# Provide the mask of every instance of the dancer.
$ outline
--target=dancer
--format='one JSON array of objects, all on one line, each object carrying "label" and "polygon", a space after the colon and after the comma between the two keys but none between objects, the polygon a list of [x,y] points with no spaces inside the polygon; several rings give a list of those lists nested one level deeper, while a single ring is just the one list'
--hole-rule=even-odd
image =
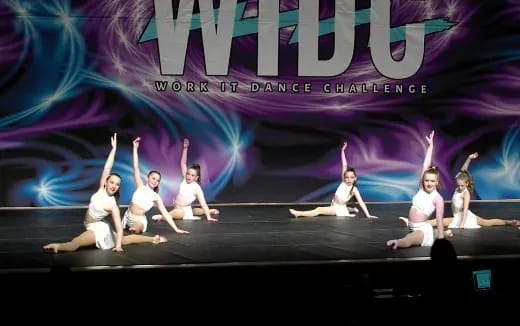
[{"label": "dancer", "polygon": [[[470,193],[474,188],[473,180],[468,170],[471,161],[478,158],[478,153],[476,152],[467,157],[460,171],[455,177],[457,185],[452,198],[452,209],[453,217],[445,218],[443,220],[443,225],[452,228],[459,228],[463,229],[478,228],[482,226],[519,226],[520,222],[516,220],[507,220],[495,218],[491,219],[487,219],[476,215],[469,209],[470,199]],[[434,226],[436,226],[437,222],[436,220],[429,220],[428,222]],[[400,218],[406,223],[407,219],[403,217]]]},{"label": "dancer", "polygon": [[[434,130],[426,138],[428,143],[428,147],[424,159],[420,182],[420,189],[413,198],[412,202],[412,206],[409,211],[408,224],[410,231],[406,236],[400,239],[395,239],[387,241],[386,245],[394,249],[403,248],[407,248],[413,246],[432,246],[435,236],[442,240],[445,236],[450,237],[454,235],[449,231],[444,232],[444,226],[442,222],[444,211],[444,203],[443,199],[437,190],[440,188],[440,176],[437,167],[431,166],[433,151],[433,146]],[[435,210],[438,229],[434,232],[432,225],[428,221],[429,217],[430,217]]]},{"label": "dancer", "polygon": [[[122,245],[141,243],[152,243],[156,244],[166,242],[166,238],[158,235],[151,237],[139,235],[133,235],[123,236],[123,232],[121,224],[120,213],[117,203],[120,193],[121,177],[111,171],[114,161],[117,144],[117,133],[111,137],[111,142],[112,148],[109,154],[100,178],[98,191],[92,195],[84,221],[86,231],[73,239],[72,241],[64,243],[52,243],[44,246],[43,248],[57,253],[60,251],[76,251],[79,247],[94,246],[101,249],[113,249],[113,251],[123,251]],[[110,214],[112,217],[116,231],[114,232],[109,222],[104,218]]]},{"label": "dancer", "polygon": [[[352,168],[348,168],[345,153],[347,146],[347,142],[345,142],[341,149],[341,159],[342,165],[341,178],[342,182],[338,187],[330,206],[322,207],[318,207],[312,210],[304,211],[298,211],[293,209],[289,209],[290,214],[297,218],[298,217],[312,217],[320,215],[343,216],[356,216],[350,213],[346,203],[354,196],[368,219],[379,217],[370,214],[365,203],[364,202],[356,185],[357,177],[355,170]],[[357,213],[357,209],[353,207],[352,211]]]},{"label": "dancer", "polygon": [[[204,194],[200,185],[201,173],[199,164],[193,164],[187,169],[187,154],[189,146],[189,140],[184,138],[183,149],[180,163],[183,180],[180,185],[178,193],[174,200],[174,208],[170,211],[168,216],[170,216],[174,219],[201,219],[198,216],[204,215],[208,221],[218,221],[218,219],[211,217],[211,214],[216,215],[220,213],[217,209],[210,209],[206,203]],[[163,220],[165,215],[155,215],[151,218],[156,221],[160,221]],[[191,204],[197,199],[201,207],[202,208],[192,208]]]},{"label": "dancer", "polygon": [[138,149],[140,140],[140,136],[133,140],[133,160],[134,180],[136,189],[132,197],[131,203],[124,215],[122,223],[123,227],[124,228],[128,227],[129,232],[138,233],[146,232],[148,224],[145,214],[155,204],[170,226],[176,233],[186,234],[190,232],[179,229],[168,213],[158,193],[161,179],[161,174],[157,171],[152,171],[148,173],[146,186],[143,183],[140,176],[138,160]]}]

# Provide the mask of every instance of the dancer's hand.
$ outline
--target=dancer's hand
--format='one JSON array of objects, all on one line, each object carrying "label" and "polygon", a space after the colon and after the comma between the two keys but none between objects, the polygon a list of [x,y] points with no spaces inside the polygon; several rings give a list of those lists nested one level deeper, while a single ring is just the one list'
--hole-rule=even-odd
[{"label": "dancer's hand", "polygon": [[348,143],[347,145],[347,141],[345,141],[342,147],[342,151],[345,151],[347,147]]},{"label": "dancer's hand", "polygon": [[184,139],[183,146],[184,148],[188,148],[189,146],[189,141],[186,137],[186,139]]},{"label": "dancer's hand", "polygon": [[207,220],[211,222],[218,222],[218,219],[210,217],[208,217]]},{"label": "dancer's hand", "polygon": [[115,134],[111,137],[111,144],[112,148],[116,148],[117,146],[117,133],[113,133]]},{"label": "dancer's hand", "polygon": [[140,137],[138,137],[134,139],[133,142],[133,146],[136,150],[139,147],[140,139],[141,141]]},{"label": "dancer's hand", "polygon": [[474,159],[478,158],[479,154],[476,152],[468,156],[470,159]]},{"label": "dancer's hand", "polygon": [[426,138],[427,141],[430,146],[433,145],[434,131],[431,131],[431,133]]},{"label": "dancer's hand", "polygon": [[117,252],[121,252],[125,251],[121,248],[123,247],[118,246],[120,247],[114,247],[112,250],[112,251]]}]

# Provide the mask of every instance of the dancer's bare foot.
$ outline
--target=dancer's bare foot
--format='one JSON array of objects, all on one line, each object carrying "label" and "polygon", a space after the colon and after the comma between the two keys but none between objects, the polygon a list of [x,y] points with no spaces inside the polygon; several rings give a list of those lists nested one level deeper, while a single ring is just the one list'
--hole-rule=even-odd
[{"label": "dancer's bare foot", "polygon": [[59,244],[55,243],[51,243],[53,244],[49,244],[43,247],[43,249],[48,250],[52,250],[54,254],[55,253],[58,253],[59,249]]},{"label": "dancer's bare foot", "polygon": [[211,209],[209,210],[210,214],[217,215],[220,213],[218,209]]},{"label": "dancer's bare foot", "polygon": [[445,237],[448,238],[452,238],[454,235],[452,231],[453,230],[446,230],[445,232],[444,230]]},{"label": "dancer's bare foot", "polygon": [[155,244],[164,243],[168,241],[166,237],[158,235],[155,235],[154,237],[153,244]]},{"label": "dancer's bare foot", "polygon": [[210,217],[207,219],[207,220],[211,222],[218,222],[218,219]]},{"label": "dancer's bare foot", "polygon": [[160,214],[156,215],[154,215],[152,216],[152,220],[157,221],[155,222],[159,222],[163,220],[163,216]]},{"label": "dancer's bare foot", "polygon": [[520,226],[520,221],[519,221],[515,219],[511,220],[506,220],[506,225],[515,226]]},{"label": "dancer's bare foot", "polygon": [[406,225],[408,227],[409,222],[408,218],[404,217],[403,218],[402,216],[398,218],[403,221]]},{"label": "dancer's bare foot", "polygon": [[295,217],[296,219],[298,216],[297,211],[293,209],[289,209],[289,213]]},{"label": "dancer's bare foot", "polygon": [[393,247],[391,248],[395,250],[399,247],[397,247],[398,241],[394,239],[395,240],[391,240],[387,241],[386,245],[390,247]]},{"label": "dancer's bare foot", "polygon": [[133,233],[137,233],[137,229],[134,227],[130,227],[128,228],[129,232]]}]

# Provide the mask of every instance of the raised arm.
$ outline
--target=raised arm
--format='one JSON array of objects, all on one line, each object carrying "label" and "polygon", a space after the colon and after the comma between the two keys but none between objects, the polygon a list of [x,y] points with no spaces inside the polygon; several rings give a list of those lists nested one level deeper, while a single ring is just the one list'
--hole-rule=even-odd
[{"label": "raised arm", "polygon": [[116,243],[114,249],[113,247],[113,251],[123,251],[122,246],[123,229],[122,228],[120,212],[119,208],[117,204],[112,207],[111,212],[110,210],[112,216],[114,225],[116,232]]},{"label": "raised arm", "polygon": [[208,221],[217,221],[219,220],[211,217],[209,208],[205,200],[204,192],[201,190],[197,192],[196,196],[198,201],[201,206]]},{"label": "raised arm", "polygon": [[367,207],[362,198],[357,187],[354,187],[354,195],[357,201],[365,214],[367,218],[379,218],[376,216],[370,215],[370,214]]},{"label": "raised arm", "polygon": [[138,150],[140,139],[140,137],[137,137],[137,138],[133,140],[133,162],[134,182],[137,189],[143,185],[140,175],[138,157]]},{"label": "raised arm", "polygon": [[182,152],[180,164],[182,177],[184,178],[186,177],[187,169],[187,154],[189,145],[189,141],[188,139],[184,139],[183,146],[183,150]]},{"label": "raised arm", "polygon": [[107,158],[106,162],[104,166],[103,172],[100,178],[99,185],[100,188],[104,188],[107,179],[111,172],[114,162],[117,145],[117,133],[113,133],[115,134],[111,137],[111,145],[112,147],[110,152]]},{"label": "raised arm", "polygon": [[341,149],[341,158],[342,166],[341,179],[343,182],[345,172],[346,172],[348,165],[347,167],[347,162],[346,158],[345,151],[347,147],[347,142],[345,141]]},{"label": "raised arm", "polygon": [[469,155],[468,156],[465,162],[461,168],[461,171],[468,171],[468,169],[472,159],[476,159],[479,156],[477,152],[474,153]]},{"label": "raised arm", "polygon": [[[433,145],[434,131],[432,131],[426,138],[426,139],[428,143],[428,147],[426,151],[422,169],[421,174],[421,178],[426,170],[431,167],[432,158],[433,150]],[[421,188],[423,187],[422,182],[421,180]]]},{"label": "raised arm", "polygon": [[162,216],[176,233],[185,234],[189,234],[190,232],[180,229],[177,227],[171,216],[164,205],[161,198],[157,194],[156,197],[154,201],[156,204]]}]

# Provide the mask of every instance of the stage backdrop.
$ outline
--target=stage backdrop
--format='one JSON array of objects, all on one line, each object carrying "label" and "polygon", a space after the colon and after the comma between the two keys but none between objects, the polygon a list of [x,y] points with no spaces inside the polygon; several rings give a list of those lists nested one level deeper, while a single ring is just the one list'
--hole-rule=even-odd
[{"label": "stage backdrop", "polygon": [[434,163],[442,169],[442,194],[449,200],[454,188],[454,178],[468,154],[477,151],[481,156],[469,167],[476,183],[475,199],[520,198],[520,23],[520,2],[516,0],[475,1],[467,0],[364,0],[299,0],[197,0],[76,0],[0,0],[0,206],[41,206],[86,205],[96,186],[110,147],[110,136],[117,131],[119,140],[114,171],[123,176],[121,204],[128,204],[133,191],[131,145],[133,137],[141,136],[140,166],[143,177],[151,168],[162,172],[160,195],[169,206],[181,180],[179,162],[184,137],[190,140],[188,163],[198,162],[202,167],[202,185],[210,202],[303,202],[330,201],[340,180],[340,147],[347,140],[348,165],[357,169],[360,192],[366,201],[409,201],[416,191],[428,133],[435,129]]}]

